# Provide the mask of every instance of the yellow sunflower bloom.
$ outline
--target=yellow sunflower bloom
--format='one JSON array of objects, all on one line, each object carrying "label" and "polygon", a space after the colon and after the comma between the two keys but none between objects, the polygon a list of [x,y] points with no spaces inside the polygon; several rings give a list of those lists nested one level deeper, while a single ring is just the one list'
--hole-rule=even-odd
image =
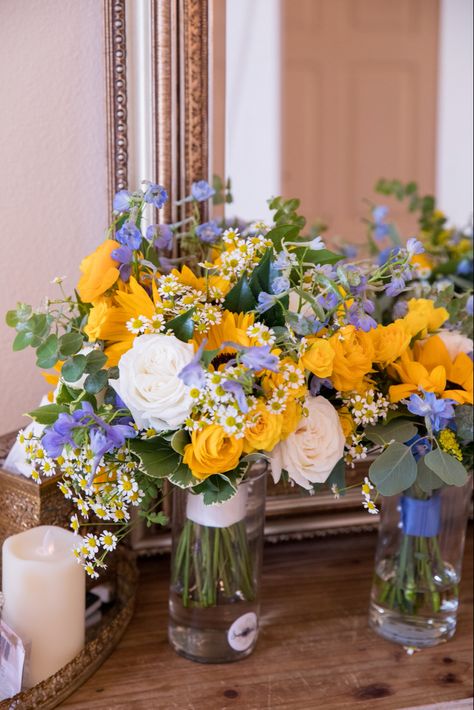
[{"label": "yellow sunflower bloom", "polygon": [[397,402],[421,390],[435,393],[444,398],[452,399],[461,404],[473,404],[473,361],[464,353],[459,353],[452,361],[443,340],[437,336],[433,336],[424,342],[417,341],[413,349],[409,349],[403,353],[399,361],[393,364],[389,369],[389,373],[395,376],[402,383],[390,386],[389,393],[391,402]]},{"label": "yellow sunflower bloom", "polygon": [[[220,323],[212,326],[207,332],[203,334],[195,333],[192,342],[197,349],[205,338],[207,341],[205,347],[206,350],[214,350],[220,348],[223,342],[234,342],[240,345],[247,347],[251,345],[251,340],[246,331],[254,322],[254,315],[250,313],[244,313],[236,314],[226,310]],[[225,348],[221,350],[221,354],[230,353],[235,351],[231,348]]]},{"label": "yellow sunflower bloom", "polygon": [[205,293],[210,289],[217,291],[223,297],[227,294],[231,286],[230,282],[226,279],[220,276],[214,275],[210,275],[207,277],[198,277],[185,265],[179,270],[175,269],[171,272],[178,280],[182,284]]}]

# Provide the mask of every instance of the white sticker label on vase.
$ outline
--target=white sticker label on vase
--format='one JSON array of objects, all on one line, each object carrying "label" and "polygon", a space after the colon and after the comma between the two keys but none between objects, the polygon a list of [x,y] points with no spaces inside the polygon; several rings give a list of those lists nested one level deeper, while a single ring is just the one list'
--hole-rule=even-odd
[{"label": "white sticker label on vase", "polygon": [[236,651],[245,651],[252,645],[256,637],[258,629],[258,624],[257,615],[253,612],[249,612],[236,619],[229,629],[227,636],[229,645]]}]

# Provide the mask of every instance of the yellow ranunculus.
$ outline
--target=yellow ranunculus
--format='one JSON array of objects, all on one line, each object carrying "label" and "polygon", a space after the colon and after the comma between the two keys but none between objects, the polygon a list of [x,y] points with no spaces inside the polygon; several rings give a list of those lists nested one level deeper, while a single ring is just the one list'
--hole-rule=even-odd
[{"label": "yellow ranunculus", "polygon": [[335,388],[343,392],[353,391],[362,387],[364,378],[372,369],[374,350],[370,333],[359,331],[351,324],[343,327],[328,340],[335,354],[331,379]]},{"label": "yellow ranunculus", "polygon": [[336,411],[338,412],[339,420],[346,440],[352,435],[356,428],[356,425],[352,416],[350,412],[347,407],[342,407]]},{"label": "yellow ranunculus", "polygon": [[444,308],[436,308],[433,301],[429,299],[417,299],[413,298],[408,301],[408,312],[403,320],[408,331],[412,337],[416,335],[424,337],[430,332],[437,330],[449,317],[448,311]]},{"label": "yellow ranunculus", "polygon": [[256,408],[249,414],[247,426],[245,430],[244,444],[243,448],[246,453],[250,453],[255,450],[271,451],[280,440],[283,420],[283,415],[270,412],[261,399],[257,404]]},{"label": "yellow ranunculus", "polygon": [[440,337],[433,336],[424,342],[417,341],[413,349],[405,351],[398,362],[390,366],[389,373],[394,375],[402,383],[390,386],[389,393],[392,402],[397,402],[419,391],[434,392],[444,398],[452,399],[461,404],[473,404],[473,363],[469,356],[462,352],[452,360],[444,343]]},{"label": "yellow ranunculus", "polygon": [[302,407],[299,402],[293,399],[291,399],[286,402],[286,407],[282,415],[283,418],[281,432],[281,439],[284,440],[295,431],[303,415]]},{"label": "yellow ranunculus", "polygon": [[118,262],[113,259],[111,255],[114,250],[120,247],[120,244],[114,240],[108,239],[93,252],[82,260],[80,267],[82,274],[77,286],[77,290],[82,301],[90,303],[96,300],[106,292],[117,280],[119,276],[119,271],[117,267]]},{"label": "yellow ranunculus", "polygon": [[410,346],[411,336],[403,319],[399,319],[394,322],[386,326],[380,325],[370,331],[374,348],[374,362],[379,363],[385,366],[397,360],[405,350]]},{"label": "yellow ranunculus", "polygon": [[191,443],[186,446],[183,458],[183,462],[188,465],[195,477],[202,480],[213,474],[229,471],[236,467],[243,451],[243,439],[237,439],[233,436],[228,435],[220,425],[211,424],[202,430],[192,432]]},{"label": "yellow ranunculus", "polygon": [[308,350],[302,356],[300,360],[301,365],[315,375],[320,378],[330,377],[333,371],[333,365],[335,353],[328,341],[321,338],[315,338],[312,342]]}]

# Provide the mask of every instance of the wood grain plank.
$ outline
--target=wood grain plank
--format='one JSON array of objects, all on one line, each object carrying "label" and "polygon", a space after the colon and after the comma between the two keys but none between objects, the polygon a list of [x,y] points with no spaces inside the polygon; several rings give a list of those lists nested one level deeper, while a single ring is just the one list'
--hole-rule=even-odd
[{"label": "wood grain plank", "polygon": [[261,634],[257,648],[252,656],[236,664],[209,666],[192,663],[175,655],[166,640],[168,574],[169,562],[166,557],[140,560],[141,581],[136,614],[120,645],[94,676],[60,707],[69,709],[108,710],[261,710],[299,710],[359,708],[395,709],[442,704],[470,698],[472,691],[472,529],[467,543],[458,632],[450,643],[409,656],[398,646],[378,638],[367,626],[367,608],[376,538],[373,534],[309,540],[267,546],[265,550]]}]

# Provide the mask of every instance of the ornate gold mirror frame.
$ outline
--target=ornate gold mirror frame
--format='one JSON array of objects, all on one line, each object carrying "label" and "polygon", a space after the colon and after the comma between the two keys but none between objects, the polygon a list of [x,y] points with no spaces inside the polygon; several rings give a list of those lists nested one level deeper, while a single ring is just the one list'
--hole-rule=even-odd
[{"label": "ornate gold mirror frame", "polygon": [[[172,200],[188,193],[192,180],[210,177],[211,146],[224,139],[224,57],[225,1],[218,0],[104,0],[109,198],[119,189],[137,184],[137,176],[153,179],[168,187]],[[269,483],[267,507],[266,534],[271,541],[299,537],[361,531],[374,528],[378,521],[363,510],[357,485],[338,501],[329,492],[312,496],[302,495],[297,489]],[[69,510],[53,479],[38,487],[33,481],[0,471],[0,540],[8,534],[42,523],[66,524]],[[138,520],[132,535],[132,545],[138,552],[151,553],[170,549],[170,534],[168,528],[147,528]],[[365,474],[364,467],[348,472],[348,484],[360,482]],[[180,217],[175,207],[169,206],[159,218],[173,222]],[[0,464],[13,440],[13,436],[4,436],[0,442]],[[215,96],[210,110],[209,97],[214,89]],[[217,151],[222,157],[224,149],[217,144]],[[166,503],[164,512],[169,513],[170,504]],[[135,81],[141,84],[139,93]],[[209,127],[214,121],[214,131]]]}]

